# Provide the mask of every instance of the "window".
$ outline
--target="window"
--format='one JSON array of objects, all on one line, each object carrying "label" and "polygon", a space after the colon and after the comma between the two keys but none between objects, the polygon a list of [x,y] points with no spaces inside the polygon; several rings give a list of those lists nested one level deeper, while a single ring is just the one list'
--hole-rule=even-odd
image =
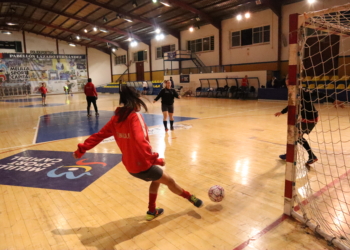
[{"label": "window", "polygon": [[156,50],[156,59],[163,59],[164,55],[164,53],[172,51],[175,51],[175,44],[170,44],[172,45],[161,46],[163,47],[157,47]]},{"label": "window", "polygon": [[116,56],[115,59],[115,64],[117,65],[122,64],[126,64],[126,55],[121,55],[123,56]]},{"label": "window", "polygon": [[214,36],[210,36],[212,37],[206,37],[201,39],[191,40],[187,42],[187,49],[191,51],[192,52],[211,51],[215,50],[214,49],[215,42],[214,41]]},{"label": "window", "polygon": [[254,44],[269,43],[270,41],[270,27],[269,25],[267,26],[257,27],[255,28],[232,32],[231,35],[231,46],[234,47],[242,46],[246,46]]},{"label": "window", "polygon": [[241,45],[240,41],[240,37],[241,35],[240,31],[236,31],[238,32],[232,32],[231,39],[231,46],[234,47],[239,46]]},{"label": "window", "polygon": [[136,52],[133,54],[134,62],[147,61],[147,51],[140,51]]}]

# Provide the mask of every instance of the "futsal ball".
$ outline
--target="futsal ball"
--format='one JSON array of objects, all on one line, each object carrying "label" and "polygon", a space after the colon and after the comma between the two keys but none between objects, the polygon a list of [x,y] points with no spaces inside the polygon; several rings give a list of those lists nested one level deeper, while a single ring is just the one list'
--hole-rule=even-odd
[{"label": "futsal ball", "polygon": [[221,202],[223,199],[225,195],[225,193],[224,188],[218,185],[215,185],[210,188],[208,192],[208,195],[211,201],[216,202]]}]

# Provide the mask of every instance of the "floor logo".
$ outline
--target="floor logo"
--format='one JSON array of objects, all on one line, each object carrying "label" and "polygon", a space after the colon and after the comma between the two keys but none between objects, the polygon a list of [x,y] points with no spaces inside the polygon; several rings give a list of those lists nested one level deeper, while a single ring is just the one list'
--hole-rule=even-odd
[{"label": "floor logo", "polygon": [[81,191],[92,183],[121,161],[121,155],[100,153],[86,153],[82,159],[74,159],[71,152],[29,150],[0,160],[0,184],[8,185],[54,189],[73,191]]}]

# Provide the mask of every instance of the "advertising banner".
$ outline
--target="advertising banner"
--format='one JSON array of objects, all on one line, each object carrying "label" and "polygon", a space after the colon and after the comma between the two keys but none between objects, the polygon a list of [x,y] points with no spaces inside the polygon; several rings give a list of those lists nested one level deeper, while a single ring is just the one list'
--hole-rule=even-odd
[{"label": "advertising banner", "polygon": [[67,85],[73,92],[82,91],[87,79],[86,55],[73,55],[51,54],[35,54],[13,53],[0,53],[0,86],[18,87],[29,84],[31,89],[31,94],[38,94],[38,90],[44,82],[48,90],[48,94],[53,94],[64,93],[64,86]]}]

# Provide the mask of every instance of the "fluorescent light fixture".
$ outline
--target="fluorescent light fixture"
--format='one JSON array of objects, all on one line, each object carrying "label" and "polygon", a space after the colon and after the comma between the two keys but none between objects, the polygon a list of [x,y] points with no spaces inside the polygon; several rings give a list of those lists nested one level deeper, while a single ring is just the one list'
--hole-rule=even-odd
[{"label": "fluorescent light fixture", "polygon": [[78,34],[76,37],[77,40],[80,40],[80,36]]},{"label": "fluorescent light fixture", "polygon": [[237,21],[238,20],[242,20],[242,15],[240,14],[236,16]]},{"label": "fluorescent light fixture", "polygon": [[246,13],[245,14],[245,18],[250,18],[251,16],[252,15],[248,12]]},{"label": "fluorescent light fixture", "polygon": [[170,4],[166,2],[160,1],[160,3],[167,7],[171,7],[171,5]]},{"label": "fluorescent light fixture", "polygon": [[100,27],[99,31],[104,33],[108,33],[108,30],[102,29]]},{"label": "fluorescent light fixture", "polygon": [[7,31],[1,31],[2,34],[11,35],[12,33],[13,32]]},{"label": "fluorescent light fixture", "polygon": [[88,41],[92,40],[91,39],[86,37],[82,37],[80,38]]},{"label": "fluorescent light fixture", "polygon": [[18,23],[10,22],[6,22],[6,24],[10,26],[14,26],[19,25]]},{"label": "fluorescent light fixture", "polygon": [[75,47],[77,46],[73,43],[69,43],[69,46]]},{"label": "fluorescent light fixture", "polygon": [[315,3],[317,1],[315,0],[308,0],[308,3],[311,4]]},{"label": "fluorescent light fixture", "polygon": [[86,29],[84,29],[84,32],[87,33],[89,31]]},{"label": "fluorescent light fixture", "polygon": [[97,32],[95,31],[97,31],[97,27],[95,26],[93,29],[93,31]]},{"label": "fluorescent light fixture", "polygon": [[193,32],[194,30],[193,26],[192,28],[191,26],[189,29],[190,32]]},{"label": "fluorescent light fixture", "polygon": [[157,0],[152,0],[153,3],[157,3]]},{"label": "fluorescent light fixture", "polygon": [[160,28],[158,28],[154,31],[158,34],[161,32]]},{"label": "fluorescent light fixture", "polygon": [[130,43],[131,47],[136,47],[138,45],[137,41],[133,41]]},{"label": "fluorescent light fixture", "polygon": [[132,20],[128,18],[124,18],[125,21],[130,22],[134,22]]}]

